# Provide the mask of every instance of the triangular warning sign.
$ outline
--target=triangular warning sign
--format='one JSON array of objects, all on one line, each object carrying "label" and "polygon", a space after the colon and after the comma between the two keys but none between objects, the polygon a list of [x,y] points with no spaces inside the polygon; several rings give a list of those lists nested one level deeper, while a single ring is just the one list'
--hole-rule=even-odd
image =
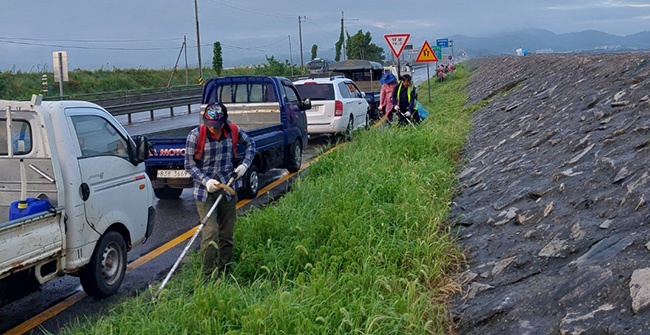
[{"label": "triangular warning sign", "polygon": [[383,36],[386,40],[396,58],[399,58],[407,42],[410,37],[410,34],[388,34]]},{"label": "triangular warning sign", "polygon": [[416,62],[435,62],[439,61],[436,55],[429,44],[428,41],[425,40],[424,44],[421,49],[417,57]]}]

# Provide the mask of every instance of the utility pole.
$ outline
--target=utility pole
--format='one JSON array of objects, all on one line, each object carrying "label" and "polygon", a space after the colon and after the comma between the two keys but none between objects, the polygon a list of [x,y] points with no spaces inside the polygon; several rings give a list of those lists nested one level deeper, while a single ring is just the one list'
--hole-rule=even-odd
[{"label": "utility pole", "polygon": [[[345,24],[344,11],[342,11],[342,20],[341,18],[343,29],[343,46],[342,44],[343,50],[343,60],[346,60],[346,44],[345,40],[347,32],[346,27],[345,29]],[[354,19],[348,19],[350,20],[357,21],[360,19],[356,18]]]},{"label": "utility pole", "polygon": [[198,16],[198,7],[197,0],[194,0],[195,12],[196,29],[197,39],[198,62],[199,78],[199,84],[203,85],[203,79],[202,64],[201,58],[200,37],[199,23]]},{"label": "utility pole", "polygon": [[304,66],[303,51],[302,37],[301,28],[301,18],[304,18],[306,21],[306,16],[300,17],[302,16],[298,16],[299,28],[299,33],[300,51],[301,69],[301,74],[304,70]]},{"label": "utility pole", "polygon": [[189,84],[188,66],[187,55],[187,46],[186,37],[184,34],[184,40],[183,44],[184,48],[185,69],[185,73],[186,85],[187,87]]},{"label": "utility pole", "polygon": [[292,54],[291,43],[291,39],[290,35],[288,35],[289,44],[290,58],[290,62],[291,74],[293,77],[293,65]]},{"label": "utility pole", "polygon": [[342,19],[341,19],[343,31],[343,39],[342,44],[343,56],[342,60],[346,60],[346,48],[345,37],[346,33],[344,17],[344,11],[342,11]]}]

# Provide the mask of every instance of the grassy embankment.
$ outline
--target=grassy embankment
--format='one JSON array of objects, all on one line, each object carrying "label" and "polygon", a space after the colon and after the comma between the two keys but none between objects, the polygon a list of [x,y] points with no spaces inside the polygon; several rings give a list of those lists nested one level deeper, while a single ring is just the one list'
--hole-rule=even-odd
[{"label": "grassy embankment", "polygon": [[420,98],[431,114],[416,130],[410,127],[378,127],[356,134],[352,142],[323,157],[311,166],[307,174],[295,183],[289,193],[272,206],[251,211],[239,218],[236,229],[235,263],[232,277],[207,284],[202,283],[197,255],[193,253],[190,262],[180,268],[154,304],[150,292],[130,299],[114,307],[109,314],[93,321],[82,320],[64,332],[68,334],[357,334],[450,334],[454,328],[446,306],[449,296],[459,288],[451,279],[463,257],[454,239],[456,234],[446,221],[455,183],[460,151],[471,127],[469,116],[476,107],[464,107],[466,97],[463,90],[470,75],[463,66],[442,84],[432,82],[432,102],[428,102],[426,83],[420,87]]}]

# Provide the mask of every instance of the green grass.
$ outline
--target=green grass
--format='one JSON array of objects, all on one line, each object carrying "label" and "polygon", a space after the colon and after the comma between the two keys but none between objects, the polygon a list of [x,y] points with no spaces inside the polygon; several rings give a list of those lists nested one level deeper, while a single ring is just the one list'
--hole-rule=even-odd
[{"label": "green grass", "polygon": [[447,304],[450,297],[459,288],[452,278],[464,256],[455,241],[455,235],[446,220],[453,195],[460,152],[471,126],[470,115],[474,107],[465,107],[466,96],[463,91],[470,75],[462,66],[442,84],[431,82],[432,100],[429,104],[426,83],[420,88],[419,95],[430,115],[416,130],[410,127],[378,127],[355,134],[353,141],[316,161],[306,175],[294,183],[290,192],[272,206],[250,211],[238,219],[235,234],[235,262],[232,278],[203,284],[197,253],[176,273],[154,304],[150,298],[157,286],[112,308],[110,313],[92,320],[80,320],[62,332],[66,334],[413,334],[453,334],[453,324]]}]

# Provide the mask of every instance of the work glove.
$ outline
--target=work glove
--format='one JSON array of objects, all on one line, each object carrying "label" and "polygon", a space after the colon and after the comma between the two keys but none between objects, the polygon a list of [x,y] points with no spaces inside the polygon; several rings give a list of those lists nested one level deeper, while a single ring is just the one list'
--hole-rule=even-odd
[{"label": "work glove", "polygon": [[404,113],[405,117],[410,117],[411,115],[412,114],[408,111],[407,111]]},{"label": "work glove", "polygon": [[229,186],[218,181],[214,179],[210,179],[205,185],[208,191],[208,192],[212,193],[218,191],[219,189],[223,189],[231,195],[235,195],[235,191]]},{"label": "work glove", "polygon": [[397,106],[394,107],[395,111],[399,112],[400,110],[399,106],[395,105]]},{"label": "work glove", "polygon": [[236,168],[232,174],[232,177],[236,178],[234,179],[238,179],[240,178],[244,175],[247,170],[247,166],[243,164],[241,164]]}]

